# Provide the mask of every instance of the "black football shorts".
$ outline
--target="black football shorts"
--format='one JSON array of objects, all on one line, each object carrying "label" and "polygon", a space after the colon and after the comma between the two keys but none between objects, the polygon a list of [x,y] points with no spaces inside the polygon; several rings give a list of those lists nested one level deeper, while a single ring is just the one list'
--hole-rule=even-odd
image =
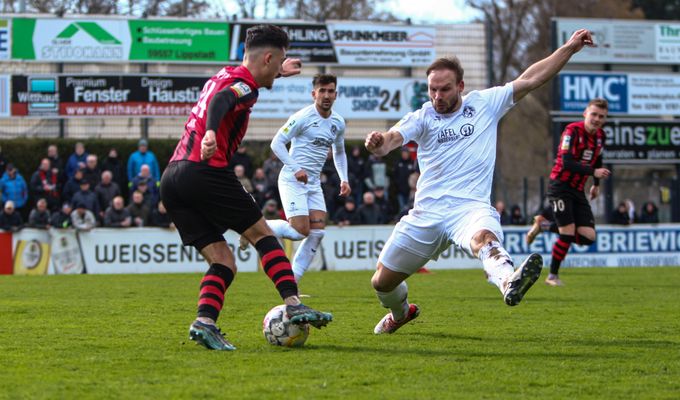
[{"label": "black football shorts", "polygon": [[559,228],[573,223],[577,227],[582,226],[595,227],[594,218],[590,204],[586,198],[584,192],[565,191],[554,191],[548,195],[551,203],[556,223]]},{"label": "black football shorts", "polygon": [[224,241],[223,233],[230,229],[240,234],[256,223],[263,215],[250,194],[245,190],[232,171],[225,168],[217,168],[191,161],[177,161],[169,164],[165,170],[161,179],[160,189],[161,199],[178,231],[184,244],[194,246],[199,250],[211,243]]}]

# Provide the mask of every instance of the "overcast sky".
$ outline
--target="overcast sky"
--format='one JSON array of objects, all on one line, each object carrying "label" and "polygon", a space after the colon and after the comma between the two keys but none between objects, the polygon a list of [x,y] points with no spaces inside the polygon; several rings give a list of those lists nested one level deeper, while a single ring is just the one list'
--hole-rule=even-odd
[{"label": "overcast sky", "polygon": [[[404,19],[411,17],[412,23],[416,24],[431,23],[454,22],[468,22],[482,15],[479,12],[465,5],[465,0],[386,0],[383,7],[387,11],[389,11],[399,18]],[[226,14],[233,13],[238,9],[235,0],[212,0],[213,3]],[[261,18],[262,9],[256,17]]]}]

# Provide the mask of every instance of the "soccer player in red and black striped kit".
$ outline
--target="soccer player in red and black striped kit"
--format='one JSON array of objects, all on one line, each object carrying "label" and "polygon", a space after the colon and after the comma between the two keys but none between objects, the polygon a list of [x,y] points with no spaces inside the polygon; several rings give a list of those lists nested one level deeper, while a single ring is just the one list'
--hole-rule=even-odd
[{"label": "soccer player in red and black striped kit", "polygon": [[292,323],[299,324],[308,323],[320,329],[332,320],[332,315],[314,310],[300,303],[297,287],[289,260],[266,223],[254,200],[244,189],[228,166],[230,159],[245,135],[251,109],[257,100],[259,87],[271,88],[276,77],[299,74],[301,66],[299,59],[286,59],[285,54],[290,42],[286,32],[274,25],[258,25],[247,30],[244,59],[239,67],[225,67],[206,82],[185,126],[185,131],[161,179],[161,198],[185,245],[191,245],[198,249],[209,264],[209,268],[201,282],[197,318],[189,328],[190,338],[209,349],[222,350],[235,350],[234,345],[227,340],[215,324],[223,305],[225,292],[232,282],[236,271],[235,259],[223,236],[227,228],[236,231],[253,244],[260,255],[264,271],[274,283],[287,308],[287,313]]},{"label": "soccer player in red and black striped kit", "polygon": [[606,120],[609,105],[605,99],[598,98],[590,101],[583,114],[585,120],[569,124],[562,133],[555,163],[551,173],[548,195],[551,205],[534,218],[532,227],[527,234],[527,242],[531,244],[544,226],[554,219],[549,229],[559,234],[558,241],[553,245],[550,272],[544,283],[551,286],[563,286],[558,274],[560,266],[572,243],[589,245],[595,242],[596,236],[594,218],[590,205],[585,195],[584,188],[589,176],[594,176],[593,183],[590,189],[590,200],[596,199],[599,194],[599,180],[609,177],[611,172],[602,166],[602,154],[605,136],[602,128]]}]

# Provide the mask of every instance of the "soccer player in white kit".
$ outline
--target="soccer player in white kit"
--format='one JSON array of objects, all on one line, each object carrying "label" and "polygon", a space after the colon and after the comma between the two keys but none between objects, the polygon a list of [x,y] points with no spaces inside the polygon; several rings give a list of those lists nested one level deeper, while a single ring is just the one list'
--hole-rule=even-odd
[{"label": "soccer player in white kit", "polygon": [[[340,196],[346,197],[352,192],[348,182],[347,161],[344,143],[345,120],[331,109],[337,96],[337,77],[331,74],[317,74],[313,79],[312,96],[315,102],[293,114],[272,140],[271,148],[284,165],[279,175],[278,184],[283,207],[288,221],[278,220],[267,220],[268,224],[276,236],[293,240],[303,240],[297,250],[293,259],[293,271],[297,282],[309,267],[323,238],[327,211],[320,182],[321,171],[327,157],[328,151],[332,148],[334,164],[340,179]],[[290,142],[290,152],[285,146]]]},{"label": "soccer player in white kit", "polygon": [[510,256],[502,246],[503,235],[497,211],[489,204],[496,153],[497,125],[505,113],[518,101],[556,75],[569,59],[585,45],[593,45],[590,31],[582,29],[575,32],[567,42],[548,57],[532,65],[514,81],[502,86],[479,91],[473,91],[464,96],[463,69],[456,57],[436,59],[427,70],[429,101],[418,110],[408,114],[388,132],[370,132],[364,144],[370,152],[381,156],[411,141],[418,143],[418,160],[421,173],[417,183],[414,207],[397,225],[381,252],[372,284],[382,305],[391,310],[375,327],[374,334],[392,333],[418,316],[420,311],[417,305],[408,303],[407,278],[453,243],[481,259],[489,282],[499,288],[507,305],[516,306],[540,275],[543,262],[540,254],[532,254],[516,270]]}]

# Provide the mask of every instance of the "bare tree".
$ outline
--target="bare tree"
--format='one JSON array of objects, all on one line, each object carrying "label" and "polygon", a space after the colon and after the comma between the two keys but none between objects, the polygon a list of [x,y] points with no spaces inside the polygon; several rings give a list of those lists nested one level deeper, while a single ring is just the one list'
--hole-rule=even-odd
[{"label": "bare tree", "polygon": [[392,20],[396,19],[390,13],[378,11],[378,6],[386,0],[277,0],[277,4],[280,9],[284,11],[285,17],[299,19],[319,21],[324,21],[329,19],[342,20]]}]

